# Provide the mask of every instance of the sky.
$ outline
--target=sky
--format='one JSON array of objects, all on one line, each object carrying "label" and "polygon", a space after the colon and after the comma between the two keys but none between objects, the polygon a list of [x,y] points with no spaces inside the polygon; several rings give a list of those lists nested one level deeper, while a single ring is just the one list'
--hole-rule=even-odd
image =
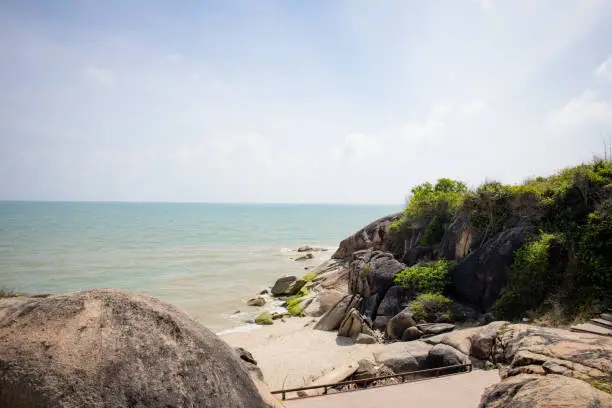
[{"label": "sky", "polygon": [[0,1],[0,200],[164,201],[169,202],[254,202],[402,204],[413,185],[445,177],[462,180],[473,186],[490,179],[512,184],[586,161],[604,153],[604,141],[612,141],[612,0],[325,0],[299,1],[25,0]]}]

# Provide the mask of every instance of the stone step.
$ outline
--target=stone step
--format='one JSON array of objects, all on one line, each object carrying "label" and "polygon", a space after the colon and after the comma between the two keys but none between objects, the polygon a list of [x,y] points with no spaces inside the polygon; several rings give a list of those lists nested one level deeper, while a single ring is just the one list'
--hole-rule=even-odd
[{"label": "stone step", "polygon": [[591,319],[590,322],[596,325],[612,330],[612,321],[609,321],[604,319],[594,318],[595,319]]},{"label": "stone step", "polygon": [[610,322],[612,322],[612,313],[604,313],[602,314],[601,314],[600,318],[606,320]]},{"label": "stone step", "polygon": [[594,324],[588,323],[582,323],[584,324],[579,324],[571,327],[571,331],[577,332],[581,332],[600,335],[607,336],[612,336],[612,330],[601,327]]}]

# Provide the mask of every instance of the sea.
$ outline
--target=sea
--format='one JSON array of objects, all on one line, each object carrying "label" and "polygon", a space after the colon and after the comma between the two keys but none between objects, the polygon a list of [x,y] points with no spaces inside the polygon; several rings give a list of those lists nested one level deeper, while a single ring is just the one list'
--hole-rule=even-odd
[{"label": "sea", "polygon": [[[375,219],[401,210],[402,206],[297,204],[219,204],[48,202],[0,202],[0,288],[27,293],[62,293],[95,288],[118,288],[140,292],[173,304],[216,333],[253,328],[249,323],[261,309],[246,306],[246,301],[272,285],[278,277],[285,275],[303,276],[309,267],[313,267],[329,258],[341,240]],[[328,251],[315,252],[315,259],[295,262],[297,248],[303,245],[322,247]],[[273,301],[266,308],[278,307]]]}]

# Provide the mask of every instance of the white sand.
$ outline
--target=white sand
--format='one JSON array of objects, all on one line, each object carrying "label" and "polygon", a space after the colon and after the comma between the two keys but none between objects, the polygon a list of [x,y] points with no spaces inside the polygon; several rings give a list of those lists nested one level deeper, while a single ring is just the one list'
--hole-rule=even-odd
[{"label": "white sand", "polygon": [[[263,373],[266,382],[272,390],[303,386],[340,365],[357,361],[364,358],[373,360],[372,353],[377,351],[384,345],[378,344],[366,345],[353,343],[350,339],[337,336],[337,332],[326,332],[312,329],[314,318],[298,318],[294,317],[286,319],[286,323],[275,321],[274,325],[263,327],[254,331],[224,334],[220,337],[234,347],[242,347],[252,353]],[[304,326],[311,323],[308,327]]]}]

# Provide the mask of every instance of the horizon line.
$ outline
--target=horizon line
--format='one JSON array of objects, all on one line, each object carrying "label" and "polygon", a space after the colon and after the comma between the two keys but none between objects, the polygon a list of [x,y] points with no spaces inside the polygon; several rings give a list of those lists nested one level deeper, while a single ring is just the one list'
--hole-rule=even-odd
[{"label": "horizon line", "polygon": [[117,200],[42,200],[4,199],[0,199],[0,203],[76,203],[99,204],[193,204],[216,205],[324,205],[359,206],[399,206],[403,207],[405,203],[392,204],[390,203],[356,203],[334,202],[259,202],[237,201],[218,202],[212,201],[167,201],[147,200],[139,201]]}]

